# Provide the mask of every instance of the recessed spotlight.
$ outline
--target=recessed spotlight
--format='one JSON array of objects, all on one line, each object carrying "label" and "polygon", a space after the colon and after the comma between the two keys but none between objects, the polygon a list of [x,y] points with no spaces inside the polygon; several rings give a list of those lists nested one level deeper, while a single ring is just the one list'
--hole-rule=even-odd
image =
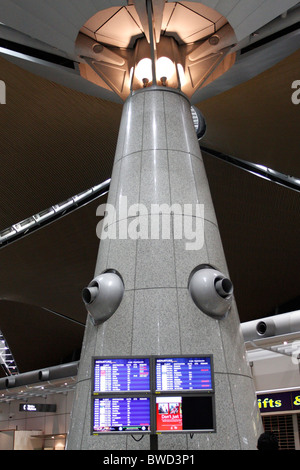
[{"label": "recessed spotlight", "polygon": [[103,46],[100,44],[95,44],[93,47],[93,52],[97,54],[102,52],[103,50]]},{"label": "recessed spotlight", "polygon": [[219,36],[215,35],[214,35],[210,37],[208,41],[210,45],[213,45],[214,46],[218,44],[220,40]]}]

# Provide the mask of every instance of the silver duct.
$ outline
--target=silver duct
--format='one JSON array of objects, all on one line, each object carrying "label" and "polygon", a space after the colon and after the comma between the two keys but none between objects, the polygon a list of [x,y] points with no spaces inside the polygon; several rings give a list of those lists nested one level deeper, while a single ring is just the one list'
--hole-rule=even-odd
[{"label": "silver duct", "polygon": [[34,384],[36,383],[70,377],[77,376],[79,362],[78,361],[70,363],[63,364],[45,369],[37,370],[24,373],[20,374],[13,375],[0,379],[0,390],[10,389],[16,387]]},{"label": "silver duct", "polygon": [[264,338],[273,337],[280,335],[284,335],[293,333],[300,332],[300,310],[297,311],[281,314],[263,318],[247,322],[241,324],[241,329],[245,342],[250,341],[256,340]]}]

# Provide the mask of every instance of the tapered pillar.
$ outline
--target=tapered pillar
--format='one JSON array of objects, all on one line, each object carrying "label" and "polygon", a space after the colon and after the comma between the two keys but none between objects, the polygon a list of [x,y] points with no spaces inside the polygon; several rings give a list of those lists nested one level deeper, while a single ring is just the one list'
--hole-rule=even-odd
[{"label": "tapered pillar", "polygon": [[[67,449],[102,449],[117,450],[150,449],[150,438],[146,435],[138,442],[129,435],[91,436],[91,356],[170,355],[189,355],[212,354],[214,362],[216,421],[216,432],[200,434],[168,434],[158,436],[158,450],[215,449],[255,449],[261,426],[250,370],[246,362],[244,344],[240,331],[239,318],[234,301],[228,315],[219,320],[204,313],[194,303],[188,289],[188,279],[193,269],[200,264],[210,264],[228,276],[222,245],[204,166],[190,111],[190,103],[184,95],[173,89],[159,87],[140,90],[128,98],[124,105],[108,201],[116,210],[116,219],[111,222],[109,234],[101,240],[95,272],[96,276],[108,268],[118,270],[124,281],[125,289],[122,301],[116,312],[106,322],[95,326],[88,317],[80,364],[78,380],[67,445]],[[170,236],[157,236],[157,228],[164,218],[164,209],[170,217]],[[180,206],[184,213],[181,227],[192,227],[190,231],[180,230],[175,210]],[[163,207],[161,217],[154,216],[153,209],[155,203]],[[203,206],[204,211],[184,212],[184,204],[194,208]],[[139,204],[140,215],[138,228],[133,204]],[[118,211],[119,205],[126,200],[129,211]],[[134,236],[140,229],[140,237]],[[148,228],[148,238],[144,233]]]}]

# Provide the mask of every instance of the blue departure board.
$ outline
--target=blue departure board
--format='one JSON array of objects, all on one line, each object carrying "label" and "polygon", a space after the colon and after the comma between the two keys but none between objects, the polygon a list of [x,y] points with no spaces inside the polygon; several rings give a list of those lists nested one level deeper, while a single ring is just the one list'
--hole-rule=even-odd
[{"label": "blue departure board", "polygon": [[150,358],[94,358],[94,375],[93,394],[117,392],[146,392],[150,390]]},{"label": "blue departure board", "polygon": [[96,434],[105,433],[128,433],[140,432],[145,433],[150,432],[150,397],[110,397],[102,398],[94,398],[93,405],[93,414],[92,433]]},{"label": "blue departure board", "polygon": [[155,362],[156,380],[156,390],[159,391],[194,391],[204,390],[207,391],[212,391],[213,387],[212,378],[212,368],[211,357],[180,357],[156,358]]}]

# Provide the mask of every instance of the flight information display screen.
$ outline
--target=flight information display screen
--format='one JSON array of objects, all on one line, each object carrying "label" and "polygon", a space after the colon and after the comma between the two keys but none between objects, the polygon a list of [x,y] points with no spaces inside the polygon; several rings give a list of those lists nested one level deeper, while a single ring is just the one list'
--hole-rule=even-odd
[{"label": "flight information display screen", "polygon": [[150,390],[150,358],[95,358],[94,360],[93,393],[94,395],[107,392],[144,392]]},{"label": "flight information display screen", "polygon": [[166,358],[162,357],[155,359],[156,383],[156,390],[159,391],[200,391],[198,390],[212,391],[213,387],[212,378],[212,360],[210,356],[206,357],[170,357]]},{"label": "flight information display screen", "polygon": [[111,433],[131,433],[138,432],[145,433],[150,432],[150,397],[102,397],[93,399],[93,415],[92,434]]}]

